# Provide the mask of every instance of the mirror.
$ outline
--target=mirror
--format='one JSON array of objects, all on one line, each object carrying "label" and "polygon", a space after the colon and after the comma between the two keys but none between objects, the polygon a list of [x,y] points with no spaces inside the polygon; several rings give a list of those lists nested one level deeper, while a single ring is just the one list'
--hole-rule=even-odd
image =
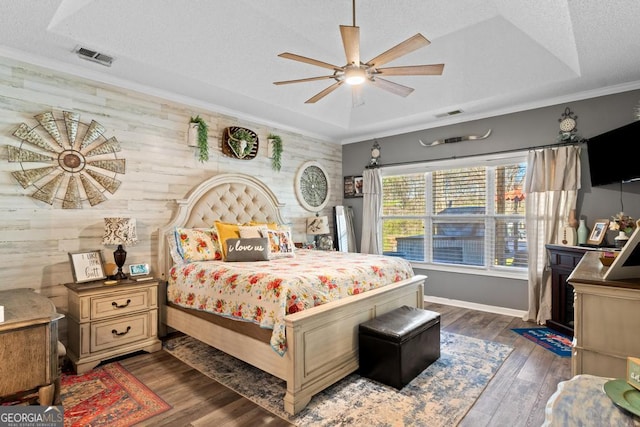
[{"label": "mirror", "polygon": [[336,250],[344,252],[357,252],[354,227],[353,222],[353,210],[351,206],[334,206],[335,232],[335,238]]}]

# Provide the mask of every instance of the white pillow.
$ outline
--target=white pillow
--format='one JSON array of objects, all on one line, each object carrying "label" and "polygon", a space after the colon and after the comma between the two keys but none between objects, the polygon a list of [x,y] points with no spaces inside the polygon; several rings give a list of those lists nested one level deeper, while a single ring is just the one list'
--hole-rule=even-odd
[{"label": "white pillow", "polygon": [[238,226],[240,238],[263,238],[262,231],[269,228],[265,225],[258,225],[254,226],[250,225],[251,226],[241,225],[243,226]]}]

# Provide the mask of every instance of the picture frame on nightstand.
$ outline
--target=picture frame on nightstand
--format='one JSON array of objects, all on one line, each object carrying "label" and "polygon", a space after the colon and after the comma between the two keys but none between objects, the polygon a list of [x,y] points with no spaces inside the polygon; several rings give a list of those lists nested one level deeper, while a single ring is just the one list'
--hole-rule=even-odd
[{"label": "picture frame on nightstand", "polygon": [[69,253],[69,257],[72,269],[73,278],[75,283],[81,283],[107,279],[104,268],[104,261],[101,250],[91,250],[93,251],[88,251]]}]

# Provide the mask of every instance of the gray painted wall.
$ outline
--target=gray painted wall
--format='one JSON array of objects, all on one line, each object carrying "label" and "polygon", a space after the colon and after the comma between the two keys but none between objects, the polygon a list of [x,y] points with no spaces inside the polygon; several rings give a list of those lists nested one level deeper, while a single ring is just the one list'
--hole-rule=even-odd
[{"label": "gray painted wall", "polygon": [[[632,91],[599,97],[548,107],[536,109],[378,139],[382,150],[381,165],[415,161],[425,161],[532,147],[555,143],[558,132],[558,119],[568,106],[578,117],[577,123],[578,133],[584,137],[589,138],[632,122],[635,118],[633,113],[640,102],[640,91]],[[474,275],[415,269],[416,273],[428,275],[428,279],[424,294],[440,297],[523,310],[527,308],[527,281]],[[577,209],[578,215],[591,225],[597,218],[608,218],[622,210],[637,220],[640,216],[640,183],[618,184],[591,188],[586,145],[584,145],[581,157],[582,163],[582,187],[578,194]],[[360,175],[368,162],[373,140],[343,145],[343,176]],[[462,142],[423,148],[418,142],[418,138],[426,143],[439,139],[473,134],[478,135],[484,134],[490,127],[493,133],[487,140]],[[360,241],[362,221],[362,199],[344,199],[344,204],[354,208],[357,241]],[[629,151],[619,156],[634,155],[637,141],[629,141]],[[608,232],[607,240],[613,243],[614,232]]]}]

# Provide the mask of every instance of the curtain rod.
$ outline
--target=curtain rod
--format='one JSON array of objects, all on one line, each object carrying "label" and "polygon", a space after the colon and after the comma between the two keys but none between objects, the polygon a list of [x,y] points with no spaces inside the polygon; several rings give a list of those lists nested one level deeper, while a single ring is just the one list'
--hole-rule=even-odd
[{"label": "curtain rod", "polygon": [[565,146],[577,145],[588,142],[588,139],[582,139],[578,141],[567,141],[537,146],[495,151],[496,152],[483,153],[455,156],[424,160],[420,160],[392,163],[372,166],[368,164],[364,169],[371,169],[389,167],[433,162],[447,160],[460,159],[481,156],[487,156],[497,154],[503,154],[524,151],[530,151],[540,149]]}]

